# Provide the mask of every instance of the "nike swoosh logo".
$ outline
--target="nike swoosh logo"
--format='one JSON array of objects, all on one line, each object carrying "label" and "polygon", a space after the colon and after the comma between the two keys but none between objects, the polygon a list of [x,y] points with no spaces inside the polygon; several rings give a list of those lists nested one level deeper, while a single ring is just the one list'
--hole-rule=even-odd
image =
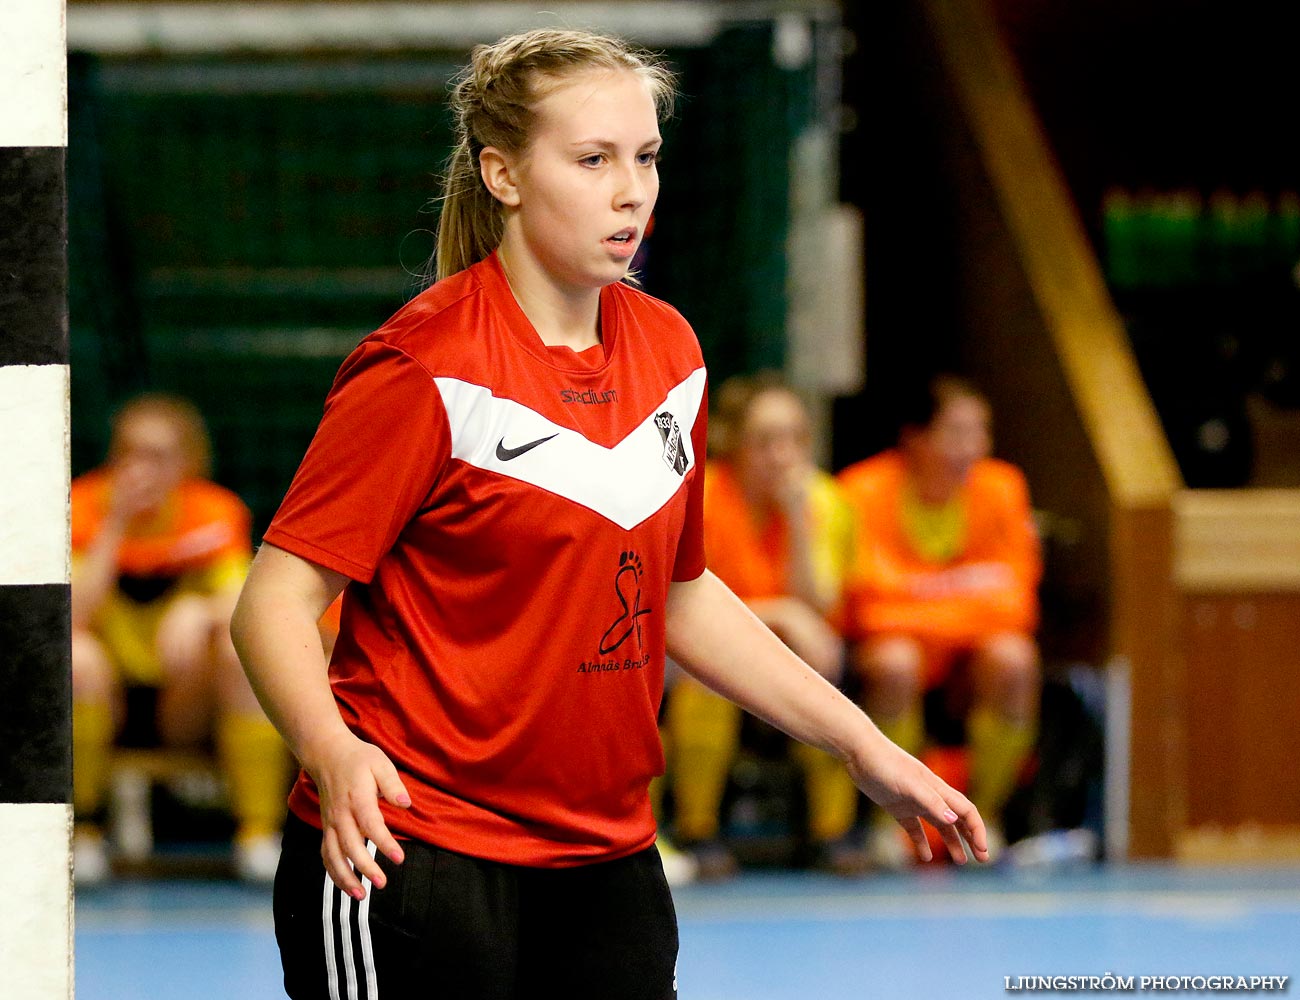
[{"label": "nike swoosh logo", "polygon": [[513,448],[504,447],[504,437],[499,441],[496,447],[495,453],[498,460],[503,462],[515,459],[544,443],[558,436],[558,432],[547,437],[541,438]]}]

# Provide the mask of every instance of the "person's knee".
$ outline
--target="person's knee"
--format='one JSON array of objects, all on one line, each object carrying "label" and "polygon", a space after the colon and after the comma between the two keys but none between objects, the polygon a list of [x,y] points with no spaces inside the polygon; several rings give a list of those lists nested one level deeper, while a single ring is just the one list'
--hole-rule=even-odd
[{"label": "person's knee", "polygon": [[200,595],[189,594],[177,598],[168,609],[159,625],[156,637],[156,649],[162,673],[158,706],[158,731],[163,745],[171,747],[188,747],[196,745],[210,732],[220,698],[216,634],[217,628],[209,601]]},{"label": "person's knee", "polygon": [[199,595],[191,594],[177,598],[168,609],[159,624],[155,642],[166,685],[202,683],[213,678],[214,656],[219,630],[207,600]]},{"label": "person's knee", "polygon": [[72,682],[72,697],[79,702],[107,702],[111,700],[117,684],[115,672],[110,657],[100,641],[90,632],[78,629],[73,631],[71,647]]},{"label": "person's knee", "polygon": [[844,673],[845,651],[843,642],[832,632],[823,640],[802,651],[796,651],[817,673],[835,685],[842,683]]},{"label": "person's knee", "polygon": [[991,638],[981,645],[976,654],[977,681],[982,699],[996,703],[1005,711],[1019,715],[1032,713],[1041,682],[1041,670],[1038,648],[1031,636],[1017,633],[1004,633]]},{"label": "person's knee", "polygon": [[907,636],[886,636],[869,640],[858,649],[857,663],[863,678],[868,700],[879,710],[898,713],[920,696],[924,661],[924,653],[919,643]]}]

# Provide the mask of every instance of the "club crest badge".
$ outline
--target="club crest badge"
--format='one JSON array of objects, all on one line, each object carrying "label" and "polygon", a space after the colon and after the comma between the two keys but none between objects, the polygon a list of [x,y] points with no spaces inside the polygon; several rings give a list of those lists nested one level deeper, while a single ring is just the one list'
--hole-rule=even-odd
[{"label": "club crest badge", "polygon": [[665,463],[680,476],[684,476],[689,464],[679,424],[671,412],[664,411],[656,414],[654,421],[663,439],[664,447],[662,457]]}]

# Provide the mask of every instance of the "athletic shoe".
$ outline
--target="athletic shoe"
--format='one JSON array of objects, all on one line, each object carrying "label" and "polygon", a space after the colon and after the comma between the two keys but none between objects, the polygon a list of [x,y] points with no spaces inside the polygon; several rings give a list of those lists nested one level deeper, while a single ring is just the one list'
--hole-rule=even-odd
[{"label": "athletic shoe", "polygon": [[707,882],[725,881],[736,876],[739,872],[739,865],[730,850],[719,840],[706,840],[682,846],[682,850],[695,862],[699,880]]},{"label": "athletic shoe", "polygon": [[107,881],[112,874],[104,836],[98,829],[78,827],[74,833],[73,844],[73,873],[75,886],[82,889],[101,885]]},{"label": "athletic shoe", "polygon": [[1098,858],[1099,841],[1095,832],[1086,828],[1054,830],[1021,840],[1006,850],[1006,857],[1009,864],[1017,868],[1047,870],[1094,863]]},{"label": "athletic shoe", "polygon": [[900,871],[912,867],[917,861],[917,855],[910,839],[905,831],[892,820],[875,822],[870,827],[866,838],[865,851],[866,857],[872,868],[888,871]]},{"label": "athletic shoe", "polygon": [[695,859],[677,848],[661,834],[656,841],[666,879],[670,887],[676,887],[686,885],[695,881],[700,873]]},{"label": "athletic shoe", "polygon": [[234,846],[234,861],[236,873],[240,880],[252,884],[268,885],[273,883],[280,858],[281,838],[280,834],[265,834],[245,837],[237,837]]}]

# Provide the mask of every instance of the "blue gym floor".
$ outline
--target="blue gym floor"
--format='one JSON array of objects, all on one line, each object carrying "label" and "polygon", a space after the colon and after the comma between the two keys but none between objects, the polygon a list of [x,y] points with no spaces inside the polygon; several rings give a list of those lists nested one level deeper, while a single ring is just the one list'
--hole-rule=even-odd
[{"label": "blue gym floor", "polygon": [[[1100,866],[1038,875],[1006,870],[965,871],[947,868],[845,881],[828,876],[786,872],[753,872],[722,886],[691,886],[677,892],[682,944],[678,976],[681,1000],[836,1000],[846,998],[1006,997],[1003,977],[1119,974],[1125,976],[1300,975],[1300,868],[1187,869],[1163,866]],[[228,1000],[265,1000],[282,997],[268,892],[228,883],[130,881],[78,895],[76,913],[77,997],[81,1000]]]}]

